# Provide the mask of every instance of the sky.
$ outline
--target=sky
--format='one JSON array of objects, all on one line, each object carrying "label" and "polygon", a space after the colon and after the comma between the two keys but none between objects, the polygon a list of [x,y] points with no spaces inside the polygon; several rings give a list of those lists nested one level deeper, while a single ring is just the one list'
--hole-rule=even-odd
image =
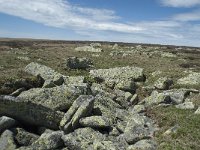
[{"label": "sky", "polygon": [[55,39],[58,40],[80,40],[103,41],[121,42],[140,43],[165,44],[174,45],[194,46],[200,47],[200,0],[0,0],[0,37],[17,38]]}]

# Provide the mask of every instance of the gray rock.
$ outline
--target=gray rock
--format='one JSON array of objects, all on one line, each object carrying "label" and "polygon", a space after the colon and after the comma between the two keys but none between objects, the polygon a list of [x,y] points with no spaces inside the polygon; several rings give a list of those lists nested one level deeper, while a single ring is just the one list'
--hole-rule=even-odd
[{"label": "gray rock", "polygon": [[107,81],[107,82],[111,80],[112,81],[116,83],[118,83],[120,81],[129,80],[140,81],[144,81],[145,79],[142,68],[135,67],[131,67],[127,66],[129,67],[119,67],[107,69],[90,70],[90,76],[96,79]]},{"label": "gray rock", "polygon": [[106,129],[110,129],[111,127],[111,125],[110,120],[103,116],[90,116],[92,117],[88,117],[80,119],[79,122],[82,126],[87,127],[95,128]]},{"label": "gray rock", "polygon": [[52,132],[46,132],[41,135],[38,140],[37,140],[30,146],[35,148],[38,149],[45,150],[49,150],[63,148],[64,146],[64,144],[61,138],[63,135],[64,134],[60,131],[56,131]]},{"label": "gray rock", "polygon": [[79,89],[79,87],[62,85],[60,86],[59,86],[51,88],[34,88],[27,91],[22,92],[18,97],[23,99],[32,101],[33,103],[40,104],[46,107],[56,110],[62,110],[69,109],[73,102],[78,96],[82,94],[86,94],[85,92],[87,91],[87,87],[80,87],[83,89]]},{"label": "gray rock", "polygon": [[173,84],[173,80],[166,77],[161,77],[163,78],[159,78],[154,84],[154,85],[157,89],[164,90],[168,90],[171,85]]},{"label": "gray rock", "polygon": [[0,132],[1,134],[4,130],[9,129],[13,127],[17,124],[17,121],[9,117],[3,116],[1,117],[0,118]]},{"label": "gray rock", "polygon": [[94,97],[90,95],[80,95],[74,102],[70,108],[64,116],[60,123],[60,128],[66,132],[64,133],[68,133],[71,132],[79,126],[79,121],[80,119],[89,115],[93,108],[94,102]]},{"label": "gray rock", "polygon": [[79,84],[84,83],[85,79],[85,77],[83,76],[64,76],[64,82],[67,86],[69,83],[69,85],[73,84],[71,85],[75,84]]},{"label": "gray rock", "polygon": [[130,145],[127,150],[156,150],[157,149],[157,145],[155,141],[151,140],[143,139],[145,140],[141,140],[135,143],[134,145]]},{"label": "gray rock", "polygon": [[195,112],[195,114],[200,114],[200,107],[198,107],[198,108]]},{"label": "gray rock", "polygon": [[144,105],[136,105],[133,107],[133,111],[139,113],[145,112],[146,109]]},{"label": "gray rock", "polygon": [[163,135],[169,135],[173,133],[177,133],[177,132],[180,127],[179,125],[176,125],[172,127],[163,133]]},{"label": "gray rock", "polygon": [[168,95],[166,95],[162,93],[158,93],[157,91],[153,91],[151,95],[143,100],[143,103],[144,101],[146,108],[148,106],[157,105],[161,103],[170,103],[170,96]]},{"label": "gray rock", "polygon": [[72,69],[87,69],[93,66],[93,64],[91,60],[87,58],[83,57],[85,58],[71,57],[69,57],[66,61],[66,67]]},{"label": "gray rock", "polygon": [[35,76],[39,76],[38,75],[42,77],[45,81],[44,85],[42,86],[45,87],[51,87],[57,85],[62,85],[64,81],[63,76],[62,74],[58,73],[52,69],[46,66],[38,64],[38,63],[33,62],[29,64],[25,67],[25,72],[26,72]]},{"label": "gray rock", "polygon": [[194,73],[190,73],[189,75],[178,80],[177,83],[181,85],[199,85],[200,83],[200,73],[192,72]]},{"label": "gray rock", "polygon": [[18,145],[25,146],[31,145],[32,143],[36,141],[39,137],[38,135],[31,133],[28,132],[21,128],[15,128],[17,129],[12,129],[14,133],[15,141],[16,141]]},{"label": "gray rock", "polygon": [[163,94],[167,96],[170,96],[170,99],[172,103],[177,104],[183,103],[185,99],[187,96],[188,95],[191,93],[199,93],[199,91],[194,89],[186,89],[183,88],[179,89],[175,89],[163,91]]},{"label": "gray rock", "polygon": [[97,140],[98,141],[103,141],[105,138],[105,136],[99,132],[94,130],[91,128],[81,128],[77,129],[73,132],[69,134],[65,135],[62,136],[62,138],[66,147],[70,150],[80,150],[92,148],[90,149],[92,150],[93,146],[93,141]]},{"label": "gray rock", "polygon": [[14,137],[12,132],[8,130],[7,130],[3,132],[0,138],[0,149],[3,150],[15,150],[17,146],[16,145],[15,140],[14,142]]},{"label": "gray rock", "polygon": [[0,115],[4,116],[3,115],[11,117],[15,119],[24,123],[33,125],[44,126],[51,129],[57,129],[59,128],[59,124],[62,118],[63,118],[63,114],[52,110],[52,109],[33,103],[30,101],[24,101],[18,98],[16,98],[9,96],[0,96]]},{"label": "gray rock", "polygon": [[81,46],[83,47],[79,47],[75,48],[75,51],[81,51],[88,52],[92,52],[99,53],[103,51],[101,48],[96,48],[92,46]]},{"label": "gray rock", "polygon": [[120,80],[116,83],[115,88],[118,89],[129,92],[134,93],[136,89],[137,88],[135,83],[133,79],[129,80],[131,79],[122,79],[124,80]]},{"label": "gray rock", "polygon": [[124,113],[123,121],[119,124],[118,122],[117,126],[117,130],[118,128],[123,134],[120,135],[119,138],[123,138],[125,139],[127,143],[132,144],[142,139],[144,139],[152,137],[156,129],[153,124],[153,121],[149,118],[145,116],[137,114],[138,113],[130,113],[129,111],[129,115],[127,114],[126,116]]},{"label": "gray rock", "polygon": [[184,102],[184,103],[177,105],[176,104],[176,108],[183,109],[194,109],[195,107],[193,103],[194,102]]},{"label": "gray rock", "polygon": [[138,103],[139,99],[137,94],[134,94],[130,100],[130,102],[132,105],[136,105]]}]

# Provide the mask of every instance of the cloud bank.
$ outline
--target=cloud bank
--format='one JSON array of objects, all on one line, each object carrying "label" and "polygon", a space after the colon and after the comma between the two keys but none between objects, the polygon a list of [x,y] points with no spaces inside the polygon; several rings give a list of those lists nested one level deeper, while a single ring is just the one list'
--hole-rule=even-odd
[{"label": "cloud bank", "polygon": [[[199,46],[197,41],[199,40],[200,34],[200,25],[190,23],[190,21],[200,21],[200,10],[196,10],[196,11],[178,14],[171,16],[167,19],[163,18],[163,20],[148,21],[130,22],[128,23],[122,22],[120,16],[117,16],[114,10],[92,8],[88,7],[83,7],[79,5],[75,5],[66,0],[36,0],[32,1],[28,0],[0,0],[0,12],[3,13],[40,23],[44,25],[53,27],[66,29],[70,29],[74,31],[82,37],[87,37],[83,40],[100,40],[113,41],[136,42],[147,42],[152,43],[171,44]],[[200,4],[200,0],[159,0],[163,5],[173,7],[191,7]]]}]

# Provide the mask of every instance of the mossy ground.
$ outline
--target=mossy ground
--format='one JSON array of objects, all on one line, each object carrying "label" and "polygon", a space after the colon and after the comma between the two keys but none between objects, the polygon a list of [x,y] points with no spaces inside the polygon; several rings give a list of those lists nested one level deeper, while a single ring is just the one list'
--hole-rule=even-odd
[{"label": "mossy ground", "polygon": [[[73,49],[78,46],[88,45],[90,43],[84,42],[75,42],[53,41],[31,40],[26,40],[0,39],[0,87],[2,87],[5,82],[12,80],[23,78],[31,78],[33,77],[23,72],[24,67],[31,62],[37,62],[48,66],[65,75],[85,75],[90,83],[94,81],[88,77],[89,74],[87,70],[79,71],[81,70],[70,70],[65,68],[65,59],[70,56],[85,57],[90,58],[94,63],[94,68],[109,68],[123,66],[135,66],[144,68],[147,79],[146,85],[152,84],[160,77],[166,76],[171,78],[175,81],[181,77],[185,76],[189,70],[200,72],[200,51],[193,49],[188,51],[186,47],[180,50],[175,50],[175,47],[169,46],[165,49],[159,49],[159,51],[168,52],[172,52],[173,54],[177,54],[177,58],[164,58],[157,55],[149,56],[139,53],[124,57],[120,56],[114,56],[112,57],[109,55],[112,50],[113,43],[102,43],[102,47],[105,52],[100,53],[99,58],[92,55],[98,53],[84,52],[77,52]],[[200,150],[200,115],[194,115],[194,110],[180,110],[173,107],[157,107],[159,108],[154,108],[148,111],[148,115],[152,116],[159,125],[160,129],[156,134],[156,138],[159,144],[160,144],[159,149],[183,149],[187,150],[192,149]],[[162,135],[164,132],[177,123],[180,127],[177,133],[166,137]],[[120,44],[120,49],[128,50],[135,44]],[[193,100],[196,106],[200,106],[200,97],[196,96]],[[161,71],[162,73],[154,77],[150,76],[153,71]],[[20,56],[26,56],[30,58],[30,60],[17,59]],[[187,88],[193,88],[200,89],[200,85],[195,86],[187,86]],[[0,91],[0,94],[4,93],[8,94],[12,91]],[[183,87],[176,84],[172,87],[178,88]],[[146,93],[138,93],[142,95]],[[148,44],[143,47],[149,46]]]}]

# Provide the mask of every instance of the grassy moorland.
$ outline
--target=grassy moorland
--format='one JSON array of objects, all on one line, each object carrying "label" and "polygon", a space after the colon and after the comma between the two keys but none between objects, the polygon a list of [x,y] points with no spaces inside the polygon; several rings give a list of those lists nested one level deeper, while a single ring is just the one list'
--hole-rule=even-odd
[{"label": "grassy moorland", "polygon": [[[113,51],[112,47],[114,43],[101,42],[102,46],[103,52],[99,53],[83,52],[78,52],[74,50],[77,47],[87,45],[91,42],[59,41],[38,40],[12,39],[0,39],[0,94],[8,94],[14,91],[16,89],[4,89],[3,86],[5,83],[14,81],[17,79],[25,78],[34,81],[35,78],[27,74],[23,71],[24,67],[31,62],[37,62],[48,66],[65,75],[83,75],[88,77],[88,71],[70,70],[65,68],[65,59],[70,56],[85,57],[90,58],[94,64],[94,68],[109,68],[123,66],[135,66],[144,68],[147,79],[145,85],[150,85],[160,77],[166,76],[172,78],[175,82],[172,88],[181,88],[179,87],[194,88],[200,90],[200,85],[190,86],[181,86],[176,84],[176,80],[186,75],[189,71],[200,72],[200,48],[177,47],[171,46],[149,45],[143,45],[137,52],[127,55],[122,56],[121,54],[112,56],[109,54]],[[168,107],[156,107],[148,110],[147,115],[153,118],[159,127],[160,129],[156,134],[156,140],[158,141],[160,150],[167,149],[188,150],[196,149],[196,150],[200,149],[200,115],[194,115],[194,110],[182,110],[178,109],[173,106]],[[131,50],[134,51],[137,44],[132,44],[118,43],[119,46],[117,50],[127,52]],[[177,132],[169,135],[163,135],[164,131],[177,124],[179,127]],[[194,96],[192,95],[189,97],[195,105],[195,110],[200,104],[200,94]],[[168,53],[176,55],[176,57],[161,57],[161,53]],[[152,76],[152,73],[156,71],[161,73]],[[140,95],[146,94],[138,90]],[[142,99],[141,95],[140,99]]]}]

